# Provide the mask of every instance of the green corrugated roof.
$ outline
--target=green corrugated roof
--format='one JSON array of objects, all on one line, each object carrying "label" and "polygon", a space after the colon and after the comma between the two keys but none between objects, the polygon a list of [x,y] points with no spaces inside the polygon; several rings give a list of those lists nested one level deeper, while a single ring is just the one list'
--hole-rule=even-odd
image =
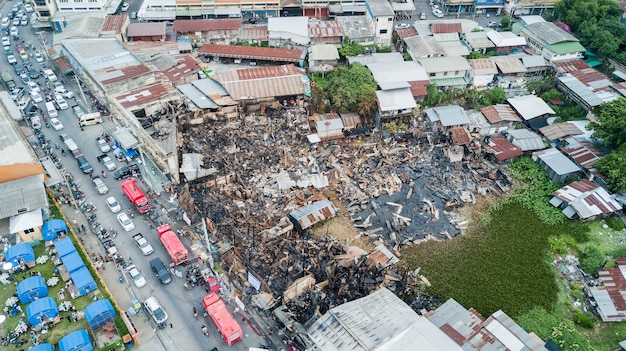
[{"label": "green corrugated roof", "polygon": [[557,54],[563,54],[575,52],[583,52],[587,50],[578,42],[563,42],[552,45],[545,45]]},{"label": "green corrugated roof", "polygon": [[455,78],[443,78],[439,79],[435,78],[430,78],[431,82],[437,86],[449,86],[464,85],[468,83],[464,77],[457,77]]}]

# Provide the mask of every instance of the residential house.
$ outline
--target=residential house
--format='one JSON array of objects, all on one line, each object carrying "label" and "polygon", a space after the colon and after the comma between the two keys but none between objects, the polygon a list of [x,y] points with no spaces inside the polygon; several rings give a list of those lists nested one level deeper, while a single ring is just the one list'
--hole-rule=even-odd
[{"label": "residential house", "polygon": [[555,148],[550,148],[548,149],[534,152],[532,156],[533,160],[539,164],[547,173],[550,179],[558,183],[564,183],[568,180],[578,176],[580,172],[580,168],[559,150]]},{"label": "residential house", "polygon": [[547,60],[551,62],[571,59],[580,58],[586,50],[580,43],[578,39],[557,26],[551,22],[537,22],[526,25],[522,30],[521,36],[525,37],[528,45],[543,56]]},{"label": "residential house", "polygon": [[560,149],[566,154],[577,164],[588,172],[590,173],[595,169],[594,164],[602,158],[586,144],[578,143],[574,145],[570,144]]},{"label": "residential house", "polygon": [[471,32],[462,34],[462,39],[469,49],[469,50],[474,52],[478,52],[485,55],[487,51],[495,48],[495,44],[487,37],[486,32],[479,31],[477,32]]},{"label": "residential house", "polygon": [[526,70],[526,77],[534,77],[538,76],[542,77],[546,75],[550,71],[551,67],[545,60],[542,55],[524,55],[522,58],[522,62]]},{"label": "residential house", "polygon": [[483,88],[491,85],[494,81],[495,75],[499,72],[493,60],[489,58],[484,58],[480,59],[467,60],[470,65],[471,69],[467,71],[467,80],[473,87],[478,88]]},{"label": "residential house", "polygon": [[379,46],[391,46],[392,42],[393,25],[395,16],[393,9],[387,0],[365,0],[366,16],[371,29],[375,36],[375,44]]},{"label": "residential house", "polygon": [[130,22],[128,15],[124,14],[117,15],[109,15],[105,16],[104,21],[102,25],[100,37],[107,38],[114,38],[121,42],[126,42],[127,40],[126,34],[128,26]]},{"label": "residential house", "polygon": [[469,54],[469,50],[467,46],[463,44],[460,38],[458,33],[436,33],[432,35],[437,41],[444,51],[446,56],[460,56],[467,57]]},{"label": "residential house", "polygon": [[510,129],[506,132],[507,134],[507,139],[512,143],[520,148],[523,152],[539,150],[545,149],[545,145],[541,136],[527,129]]},{"label": "residential house", "polygon": [[553,64],[559,73],[557,87],[565,94],[567,98],[573,101],[583,108],[588,111],[606,102],[610,102],[622,96],[626,95],[626,91],[618,84],[614,84],[609,77],[598,71],[590,67],[588,63],[581,59],[572,59],[553,62]]},{"label": "residential house", "polygon": [[336,139],[341,139],[344,137],[343,130],[344,128],[343,121],[338,113],[328,113],[326,114],[319,114],[311,116],[310,118],[315,124],[315,129],[321,141],[328,141]]},{"label": "residential house", "polygon": [[563,123],[554,123],[546,126],[539,129],[539,132],[545,136],[549,141],[563,140],[571,136],[580,135],[584,133],[574,124],[567,122]]},{"label": "residential house", "polygon": [[308,17],[300,16],[296,17],[272,17],[268,19],[269,45],[271,46],[282,47],[290,49],[296,47],[305,47],[310,43],[308,24],[309,20]]},{"label": "residential house", "polygon": [[338,63],[339,58],[339,54],[336,46],[331,44],[317,44],[309,46],[309,70],[315,72],[327,72],[333,69]]},{"label": "residential house", "polygon": [[491,125],[486,118],[480,111],[476,110],[468,110],[466,113],[470,122],[468,126],[468,130],[471,135],[478,137],[483,137],[489,135],[491,130]]},{"label": "residential house", "polygon": [[[241,19],[216,19],[178,20],[174,21],[172,29],[176,34],[177,39],[189,40],[194,44],[198,46],[205,43],[224,44],[230,44],[238,38],[240,28],[242,28]],[[264,40],[268,40],[266,36]]]},{"label": "residential house", "polygon": [[340,24],[343,35],[342,41],[347,39],[351,42],[358,43],[362,45],[374,45],[376,38],[374,30],[370,26],[366,16],[339,16],[334,19]]},{"label": "residential house", "polygon": [[517,58],[511,55],[507,55],[505,56],[494,56],[490,58],[494,63],[498,69],[499,75],[503,77],[525,77],[526,69],[521,61]]},{"label": "residential house", "polygon": [[466,73],[471,68],[468,62],[464,57],[456,56],[421,58],[417,60],[425,69],[431,82],[439,87],[461,88],[465,88],[467,84],[466,77]]},{"label": "residential house", "polygon": [[444,106],[428,108],[424,111],[434,130],[439,130],[446,133],[455,128],[468,128],[470,121],[465,111],[460,105],[450,105],[448,106]]},{"label": "residential house", "polygon": [[554,197],[550,200],[550,204],[561,209],[564,215],[569,218],[578,218],[582,220],[592,220],[608,216],[622,209],[621,204],[616,200],[601,186],[588,180],[580,180],[569,184],[558,190],[553,192]]},{"label": "residential house", "polygon": [[626,321],[626,276],[624,273],[626,270],[626,258],[615,258],[615,268],[604,268],[598,272],[598,277],[599,285],[588,288],[597,305],[596,310],[603,322],[621,322]]},{"label": "residential house", "polygon": [[126,35],[129,41],[164,41],[166,34],[166,22],[155,22],[153,23],[132,23],[128,25]]},{"label": "residential house", "polygon": [[399,52],[407,52],[405,40],[410,37],[413,37],[417,35],[417,32],[414,27],[410,27],[408,28],[400,29],[396,29],[397,40],[396,41],[396,45]]},{"label": "residential house", "polygon": [[445,33],[456,33],[460,35],[463,31],[462,24],[458,22],[447,22],[433,21],[430,25],[430,29],[432,34]]},{"label": "residential house", "polygon": [[500,162],[504,162],[511,161],[523,155],[523,151],[520,147],[515,145],[508,140],[503,136],[499,134],[494,134],[496,135],[491,135],[488,139],[488,143],[486,149],[485,149],[492,161]]},{"label": "residential house", "polygon": [[514,97],[508,99],[509,104],[514,108],[519,115],[533,130],[537,130],[542,127],[547,125],[547,119],[556,113],[540,98],[534,95],[526,95]]},{"label": "residential house", "polygon": [[309,28],[309,34],[310,40],[312,44],[329,44],[337,46],[339,49],[342,45],[343,32],[341,26],[337,20],[328,20],[310,19],[308,24]]},{"label": "residential house", "polygon": [[509,130],[510,129],[514,129],[521,124],[521,119],[510,105],[502,104],[496,104],[498,105],[487,106],[479,110],[486,118],[491,125],[491,128],[489,134],[494,134]]},{"label": "residential house", "polygon": [[409,87],[402,88],[383,90],[377,90],[376,93],[378,110],[377,119],[377,126],[379,125],[380,119],[393,118],[407,116],[412,114],[412,110],[417,106],[414,98]]},{"label": "residential house", "polygon": [[[368,63],[367,65],[375,79],[380,90],[389,90],[403,88],[409,88],[411,95],[415,98],[421,98],[427,95],[427,87],[430,83],[424,68],[414,61],[405,61],[401,60],[392,64],[384,62],[374,63]],[[384,55],[396,55],[401,56],[396,53],[383,54]]]},{"label": "residential house", "polygon": [[507,351],[513,350],[536,351],[547,351],[546,343],[537,336],[522,329],[517,323],[501,310],[495,312],[485,319],[481,314],[472,308],[468,310],[453,299],[449,299],[435,310],[427,314],[427,319],[454,341],[464,350],[474,350]]},{"label": "residential house", "polygon": [[444,56],[447,54],[443,48],[435,38],[431,36],[426,36],[416,35],[418,36],[413,36],[403,39],[406,46],[406,50],[413,60],[415,61],[421,58],[436,57]]},{"label": "residential house", "polygon": [[501,54],[509,54],[513,52],[520,51],[527,45],[526,40],[524,37],[516,35],[509,31],[505,31],[501,32],[493,30],[491,30],[485,33],[490,41],[494,44],[496,53]]}]

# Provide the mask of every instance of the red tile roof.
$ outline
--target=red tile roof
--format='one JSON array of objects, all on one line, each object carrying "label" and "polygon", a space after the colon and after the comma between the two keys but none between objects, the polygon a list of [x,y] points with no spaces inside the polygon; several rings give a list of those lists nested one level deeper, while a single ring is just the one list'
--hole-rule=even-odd
[{"label": "red tile roof", "polygon": [[175,92],[177,90],[170,84],[163,84],[159,83],[148,87],[143,87],[125,94],[117,96],[116,98],[124,108],[128,108],[142,105],[154,101],[159,100]]},{"label": "red tile roof", "polygon": [[297,63],[303,55],[303,51],[278,48],[252,47],[248,46],[223,45],[211,44],[204,44],[198,51],[199,54],[230,58],[256,59],[261,60],[285,62],[292,62]]},{"label": "red tile roof", "polygon": [[199,69],[200,69],[196,60],[193,56],[186,54],[173,56],[177,62],[174,66],[168,69],[161,71],[174,83],[182,78],[192,74],[196,74]]},{"label": "red tile roof", "polygon": [[522,149],[508,141],[506,138],[498,134],[491,136],[489,146],[498,161],[504,161],[518,157],[523,155]]},{"label": "red tile roof", "polygon": [[194,32],[199,31],[203,32],[207,31],[230,30],[237,30],[242,27],[240,19],[202,19],[198,20],[175,20],[173,23],[173,32]]},{"label": "red tile roof", "polygon": [[101,32],[114,32],[116,35],[121,33],[125,23],[128,21],[128,16],[125,14],[120,14],[118,15],[109,15],[105,17],[101,30]]},{"label": "red tile roof", "polygon": [[127,37],[137,37],[160,36],[164,36],[166,32],[166,22],[154,22],[152,23],[132,23],[128,25],[127,32]]},{"label": "red tile roof", "polygon": [[461,23],[434,23],[432,24],[431,25],[431,32],[434,33],[462,33],[462,27]]}]

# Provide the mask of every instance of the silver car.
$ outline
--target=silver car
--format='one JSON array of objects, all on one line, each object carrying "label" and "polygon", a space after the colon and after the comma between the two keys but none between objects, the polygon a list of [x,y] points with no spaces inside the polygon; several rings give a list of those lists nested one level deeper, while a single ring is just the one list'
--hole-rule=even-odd
[{"label": "silver car", "polygon": [[133,282],[136,286],[136,287],[140,288],[146,285],[147,283],[144,277],[140,271],[139,271],[135,265],[131,265],[126,268],[126,269]]}]

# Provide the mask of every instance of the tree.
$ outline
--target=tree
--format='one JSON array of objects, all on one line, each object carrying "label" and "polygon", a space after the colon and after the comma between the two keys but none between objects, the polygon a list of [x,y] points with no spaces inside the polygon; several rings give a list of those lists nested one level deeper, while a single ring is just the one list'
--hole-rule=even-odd
[{"label": "tree", "polygon": [[[376,83],[370,71],[359,63],[355,63],[349,67],[340,67],[329,73],[324,80],[319,77],[315,78],[317,89],[323,93],[326,99],[330,101],[331,107],[342,112],[356,112],[365,116],[374,112],[376,108],[376,98],[375,94],[376,88]],[[317,103],[319,107],[319,101]]]},{"label": "tree", "polygon": [[338,51],[341,57],[356,56],[365,53],[366,49],[365,47],[355,42],[350,42],[348,38],[345,38],[342,46]]},{"label": "tree", "polygon": [[527,91],[536,95],[539,95],[547,91],[556,87],[556,80],[552,77],[545,77],[540,79],[535,80],[527,81],[526,86]]},{"label": "tree", "polygon": [[595,139],[601,139],[605,145],[609,146],[618,147],[626,141],[626,98],[620,98],[603,104],[599,107],[600,112],[597,115],[599,122],[592,122],[586,127],[595,132],[591,135]]},{"label": "tree", "polygon": [[615,192],[621,191],[626,189],[626,144],[623,144],[619,149],[615,150],[600,160],[594,165],[598,170],[601,173],[606,176],[608,189]]},{"label": "tree", "polygon": [[504,15],[501,20],[500,23],[502,29],[504,30],[508,29],[511,25],[512,21],[511,22],[511,17],[508,15]]},{"label": "tree", "polygon": [[581,24],[589,19],[599,20],[605,18],[610,18],[617,19],[623,14],[619,6],[615,1],[609,0],[562,0],[555,5],[555,15],[562,21],[569,25],[575,33],[582,27]]},{"label": "tree", "polygon": [[590,273],[595,273],[597,269],[601,267],[606,259],[606,255],[602,252],[598,246],[594,244],[589,244],[579,249],[579,259],[581,267],[585,272]]}]

